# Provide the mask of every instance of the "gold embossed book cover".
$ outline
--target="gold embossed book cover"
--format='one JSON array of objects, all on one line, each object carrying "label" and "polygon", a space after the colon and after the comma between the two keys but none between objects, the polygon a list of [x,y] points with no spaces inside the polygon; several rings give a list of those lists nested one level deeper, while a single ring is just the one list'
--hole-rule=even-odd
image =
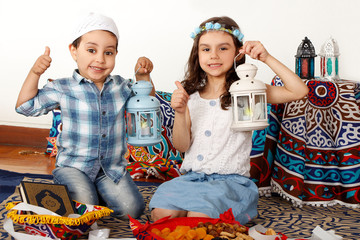
[{"label": "gold embossed book cover", "polygon": [[73,203],[71,199],[66,185],[57,184],[45,183],[32,182],[22,181],[20,185],[20,194],[23,202],[42,207],[54,212],[62,216],[67,216],[74,213],[75,211]]}]

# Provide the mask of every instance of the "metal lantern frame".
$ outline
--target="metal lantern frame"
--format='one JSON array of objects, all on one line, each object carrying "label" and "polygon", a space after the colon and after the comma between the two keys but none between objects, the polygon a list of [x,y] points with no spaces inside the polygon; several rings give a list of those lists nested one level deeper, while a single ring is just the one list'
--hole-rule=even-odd
[{"label": "metal lantern frame", "polygon": [[240,79],[234,82],[231,86],[229,90],[231,94],[232,107],[233,115],[233,122],[230,128],[236,131],[245,131],[260,130],[265,129],[268,125],[267,104],[266,85],[262,81],[254,79],[255,74],[256,76],[257,67],[252,64],[242,64],[235,69]]},{"label": "metal lantern frame", "polygon": [[132,90],[135,95],[129,99],[126,105],[126,116],[127,134],[127,138],[128,144],[135,146],[149,146],[157,144],[161,142],[162,118],[160,107],[160,102],[154,97],[149,95],[153,87],[151,83],[147,81],[141,80],[133,84]]},{"label": "metal lantern frame", "polygon": [[340,54],[338,45],[336,40],[331,37],[322,45],[319,55],[320,57],[320,69],[321,77],[322,79],[335,80],[340,80],[339,73],[339,56]]},{"label": "metal lantern frame", "polygon": [[304,41],[303,39],[297,50],[297,54],[295,55],[296,59],[296,74],[302,79],[312,79],[314,78],[315,66],[315,62],[314,58],[317,56],[315,52],[315,49],[311,41],[306,37],[305,37]]}]

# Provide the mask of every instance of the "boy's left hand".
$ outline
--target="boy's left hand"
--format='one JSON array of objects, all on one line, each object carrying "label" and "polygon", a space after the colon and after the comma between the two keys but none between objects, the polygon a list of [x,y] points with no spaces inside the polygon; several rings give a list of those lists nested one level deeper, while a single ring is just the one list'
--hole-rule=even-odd
[{"label": "boy's left hand", "polygon": [[152,72],[153,68],[153,64],[150,59],[149,59],[145,57],[140,57],[137,62],[135,66],[136,77],[137,76],[149,75]]}]

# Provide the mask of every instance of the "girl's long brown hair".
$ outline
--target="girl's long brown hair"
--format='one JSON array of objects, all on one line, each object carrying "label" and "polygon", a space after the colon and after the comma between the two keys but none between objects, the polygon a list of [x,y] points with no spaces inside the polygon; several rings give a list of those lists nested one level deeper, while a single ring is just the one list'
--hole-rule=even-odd
[{"label": "girl's long brown hair", "polygon": [[[194,40],[193,46],[188,60],[187,67],[184,79],[182,82],[182,85],[189,95],[197,91],[201,92],[205,87],[207,83],[207,77],[205,72],[201,68],[199,63],[198,46],[199,40],[202,34],[203,34],[207,31],[205,31],[196,36]],[[229,92],[229,88],[234,81],[238,80],[238,76],[237,76],[234,68],[231,68],[226,75],[226,81],[225,86],[226,92],[220,96],[220,100],[222,109],[226,110],[231,104],[231,96]],[[232,19],[228,17],[224,16],[222,17],[214,17],[207,20],[200,24],[200,27],[205,25],[208,22],[218,23],[227,29],[239,28],[238,24]],[[236,49],[236,56],[243,43],[236,38],[231,34],[230,34],[233,38]],[[236,62],[237,65],[241,64],[245,62],[245,56]]]}]

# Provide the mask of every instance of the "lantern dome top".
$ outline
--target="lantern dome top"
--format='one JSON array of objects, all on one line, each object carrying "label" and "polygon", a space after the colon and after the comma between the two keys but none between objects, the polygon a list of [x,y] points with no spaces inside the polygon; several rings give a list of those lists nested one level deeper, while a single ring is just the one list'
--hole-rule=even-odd
[{"label": "lantern dome top", "polygon": [[151,83],[148,81],[142,80],[138,80],[140,81],[135,82],[132,87],[132,91],[133,91],[135,95],[148,95],[150,94],[153,87]]},{"label": "lantern dome top", "polygon": [[336,57],[340,55],[339,50],[339,48],[336,40],[331,37],[322,45],[319,55],[323,57]]},{"label": "lantern dome top", "polygon": [[249,64],[245,63],[240,65],[236,68],[236,72],[240,80],[245,79],[253,79],[255,76],[257,72],[258,68],[253,64]]},{"label": "lantern dome top", "polygon": [[160,102],[155,98],[157,97],[149,96],[153,87],[151,83],[149,81],[141,80],[137,81],[132,87],[132,91],[136,95],[132,97],[127,101],[126,108],[131,109],[140,109],[145,110],[154,109],[160,107]]},{"label": "lantern dome top", "polygon": [[236,68],[236,72],[239,78],[239,80],[234,82],[230,87],[229,91],[230,93],[235,92],[244,92],[258,91],[258,90],[262,91],[266,90],[266,85],[262,81],[254,79],[255,76],[258,68],[253,64],[249,64],[245,63],[240,65]]},{"label": "lantern dome top", "polygon": [[297,57],[306,58],[315,57],[317,56],[315,52],[315,49],[311,41],[306,37],[305,38],[298,47],[297,52],[298,53],[294,56]]}]

